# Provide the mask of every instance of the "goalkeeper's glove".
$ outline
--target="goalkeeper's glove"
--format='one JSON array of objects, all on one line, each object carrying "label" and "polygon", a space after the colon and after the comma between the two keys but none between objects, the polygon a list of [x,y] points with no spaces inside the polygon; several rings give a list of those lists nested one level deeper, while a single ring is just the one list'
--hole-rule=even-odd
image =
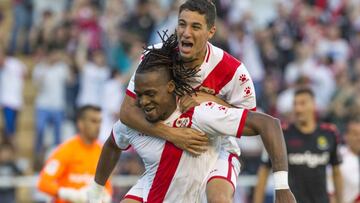
[{"label": "goalkeeper's glove", "polygon": [[89,203],[110,203],[111,201],[111,197],[105,190],[104,186],[100,185],[94,181],[93,181],[88,188],[87,193],[87,198]]},{"label": "goalkeeper's glove", "polygon": [[58,194],[59,198],[63,199],[64,200],[68,201],[72,203],[85,203],[87,199],[86,193],[87,192],[81,189],[79,191],[78,189],[62,187],[62,188],[59,189]]}]

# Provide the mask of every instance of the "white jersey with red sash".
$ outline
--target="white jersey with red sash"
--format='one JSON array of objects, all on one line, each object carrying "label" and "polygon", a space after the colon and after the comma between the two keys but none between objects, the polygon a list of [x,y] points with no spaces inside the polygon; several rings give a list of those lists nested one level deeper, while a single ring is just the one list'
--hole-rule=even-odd
[{"label": "white jersey with red sash", "polygon": [[155,203],[166,202],[170,203],[177,202],[201,202],[206,201],[205,188],[207,182],[211,171],[221,155],[220,149],[223,138],[226,136],[240,137],[246,120],[247,110],[234,108],[228,108],[217,104],[213,102],[206,102],[182,114],[177,109],[164,123],[170,126],[177,127],[190,127],[204,132],[210,137],[211,143],[207,151],[198,157],[193,156],[176,147],[171,143],[155,137],[144,135],[126,126],[119,121],[114,125],[112,135],[118,147],[122,149],[126,149],[133,146],[144,162],[146,171],[143,176],[135,186],[128,193],[127,198],[138,200],[142,202],[148,202]]}]

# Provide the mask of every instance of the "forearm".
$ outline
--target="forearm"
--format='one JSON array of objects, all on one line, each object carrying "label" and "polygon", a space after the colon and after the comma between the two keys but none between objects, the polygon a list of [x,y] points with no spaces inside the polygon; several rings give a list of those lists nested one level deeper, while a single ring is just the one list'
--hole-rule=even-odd
[{"label": "forearm", "polygon": [[129,97],[130,96],[126,96],[121,108],[120,113],[120,118],[121,122],[129,127],[147,135],[149,135],[161,138],[170,141],[168,136],[169,132],[169,127],[161,123],[151,123],[145,119],[145,116],[143,112],[136,105],[134,99]]},{"label": "forearm", "polygon": [[272,162],[272,167],[274,172],[279,171],[288,171],[288,167],[287,152],[284,137],[280,126],[280,122],[276,119],[273,119],[273,120],[272,124],[268,124],[266,129],[262,133],[261,131],[261,136],[262,140]]},{"label": "forearm", "polygon": [[335,193],[336,202],[338,203],[342,203],[343,186],[343,182],[342,177],[340,170],[338,166],[337,166],[333,168],[333,179],[334,183]]},{"label": "forearm", "polygon": [[109,136],[102,149],[102,150],[98,163],[95,175],[95,182],[99,184],[100,185],[104,186],[109,177],[113,170],[121,154],[121,151],[116,145],[112,139],[114,139],[110,136]]},{"label": "forearm", "polygon": [[40,176],[40,178],[38,184],[38,189],[43,192],[48,194],[54,197],[58,195],[59,185],[58,185],[56,180],[54,180],[44,177]]}]

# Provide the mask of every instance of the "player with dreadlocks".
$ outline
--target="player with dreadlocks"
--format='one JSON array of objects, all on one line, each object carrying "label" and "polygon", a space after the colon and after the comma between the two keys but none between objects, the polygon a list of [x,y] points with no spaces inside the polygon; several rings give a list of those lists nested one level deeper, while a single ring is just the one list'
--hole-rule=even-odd
[{"label": "player with dreadlocks", "polygon": [[188,71],[184,66],[183,61],[179,60],[177,50],[173,43],[174,36],[170,36],[159,49],[153,48],[147,49],[143,59],[135,75],[135,89],[138,105],[149,122],[155,122],[159,121],[169,126],[191,128],[205,132],[211,141],[207,151],[199,156],[195,157],[183,151],[168,141],[150,136],[145,136],[118,121],[113,127],[112,133],[104,145],[98,164],[94,182],[88,194],[96,202],[100,202],[104,184],[114,167],[122,151],[133,146],[143,160],[146,171],[139,181],[131,189],[124,198],[122,203],[132,203],[147,202],[151,203],[170,202],[207,202],[205,189],[209,174],[219,155],[223,136],[239,137],[243,135],[255,135],[260,134],[266,148],[270,155],[273,162],[274,170],[278,172],[278,178],[275,178],[276,198],[276,203],[293,203],[295,200],[287,185],[287,159],[285,145],[280,125],[277,119],[262,113],[252,112],[245,109],[225,107],[212,101],[205,101],[184,113],[179,112],[177,105],[177,95],[188,94],[194,91],[189,84],[196,71]]}]

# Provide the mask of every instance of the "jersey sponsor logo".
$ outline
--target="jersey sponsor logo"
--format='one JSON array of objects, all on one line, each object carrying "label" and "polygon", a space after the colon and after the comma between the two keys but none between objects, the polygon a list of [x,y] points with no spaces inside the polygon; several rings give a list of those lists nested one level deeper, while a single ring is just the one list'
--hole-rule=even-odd
[{"label": "jersey sponsor logo", "polygon": [[252,91],[250,87],[249,86],[244,89],[245,96],[243,97],[248,97],[252,95]]},{"label": "jersey sponsor logo", "polygon": [[241,86],[247,82],[249,81],[249,80],[245,74],[241,74],[243,75],[240,75],[239,79],[241,83],[240,82],[240,86]]},{"label": "jersey sponsor logo", "polygon": [[71,173],[70,175],[69,173],[69,180],[74,183],[83,183],[87,184],[91,182],[93,180],[94,176],[94,175],[86,173],[82,174]]},{"label": "jersey sponsor logo", "polygon": [[317,140],[317,145],[320,150],[325,150],[329,148],[329,144],[328,141],[325,136],[319,136]]},{"label": "jersey sponsor logo", "polygon": [[190,118],[186,117],[181,117],[183,118],[178,118],[175,122],[175,127],[187,127],[190,122]]},{"label": "jersey sponsor logo", "polygon": [[214,95],[215,94],[215,90],[204,86],[200,86],[199,89],[199,90],[204,92],[210,94]]},{"label": "jersey sponsor logo", "polygon": [[320,154],[311,153],[310,151],[306,151],[305,153],[289,153],[288,157],[289,161],[289,164],[294,165],[305,165],[309,167],[310,168],[314,168],[320,165],[327,165],[330,157],[329,152],[324,152]]}]

